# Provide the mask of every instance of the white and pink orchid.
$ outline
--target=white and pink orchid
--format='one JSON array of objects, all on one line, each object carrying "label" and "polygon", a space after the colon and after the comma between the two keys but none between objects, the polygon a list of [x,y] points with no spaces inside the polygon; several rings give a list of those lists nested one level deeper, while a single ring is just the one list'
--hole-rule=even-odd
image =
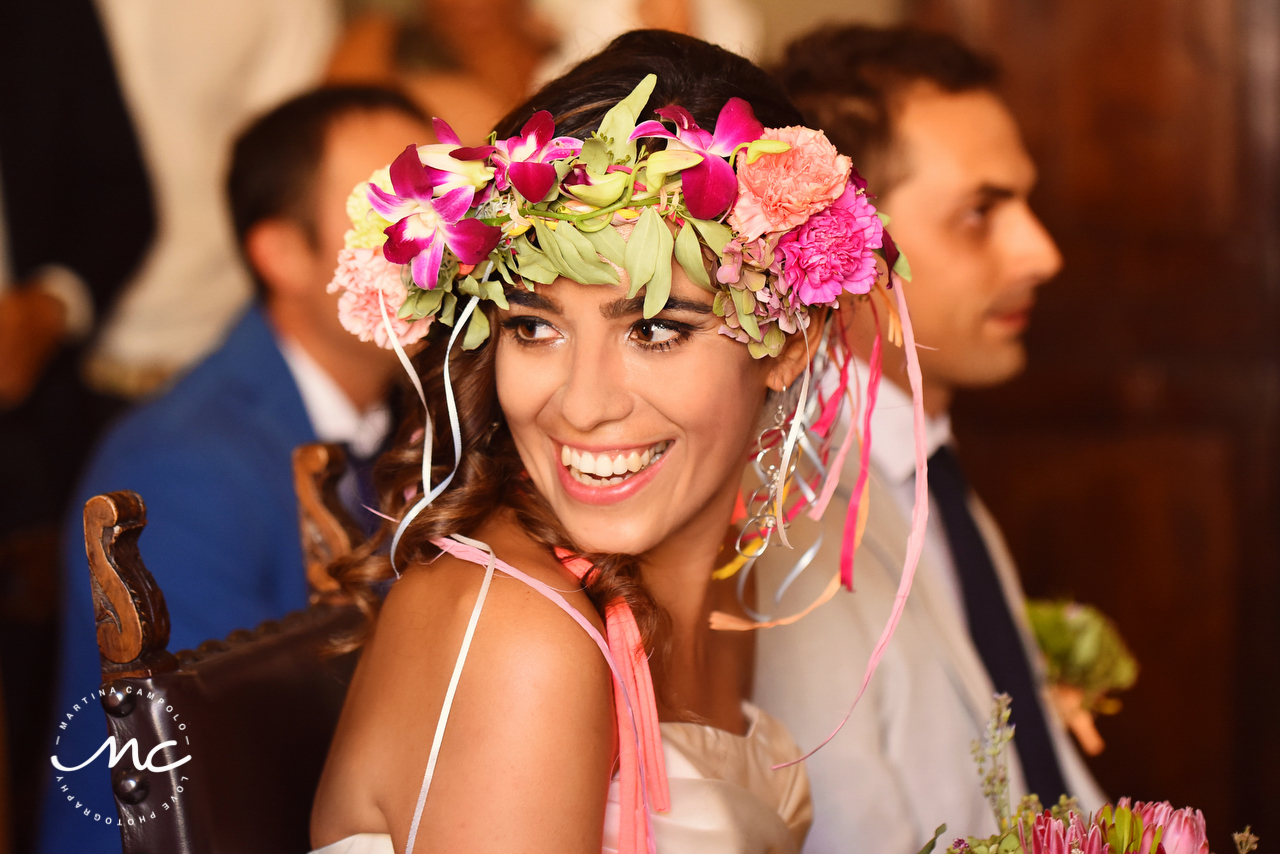
[{"label": "white and pink orchid", "polygon": [[554,119],[546,110],[536,112],[523,127],[520,135],[504,140],[496,141],[492,147],[492,161],[494,165],[494,187],[500,192],[512,186],[529,202],[535,204],[542,201],[554,187],[557,177],[552,161],[577,156],[581,151],[583,141],[569,137],[554,137]]},{"label": "white and pink orchid", "polygon": [[501,230],[466,215],[474,200],[475,187],[458,185],[436,197],[435,178],[446,174],[423,163],[417,147],[410,145],[392,163],[389,171],[393,192],[388,192],[372,183],[367,186],[370,206],[392,225],[385,229],[387,240],[383,248],[385,259],[396,264],[410,264],[413,280],[420,288],[435,289],[446,246],[463,264],[478,264],[496,247],[501,236]]}]

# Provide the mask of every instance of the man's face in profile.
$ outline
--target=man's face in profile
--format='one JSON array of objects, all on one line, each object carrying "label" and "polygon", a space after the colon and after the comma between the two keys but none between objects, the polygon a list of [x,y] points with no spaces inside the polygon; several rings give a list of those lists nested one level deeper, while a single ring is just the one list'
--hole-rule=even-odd
[{"label": "man's face in profile", "polygon": [[914,276],[906,291],[926,384],[948,389],[996,384],[1015,376],[1026,362],[1022,339],[1038,286],[1058,272],[1062,261],[1056,246],[1026,202],[1037,175],[1010,112],[996,96],[983,90],[954,94],[920,83],[904,96],[895,124],[893,170],[903,178],[877,203],[892,218],[888,228],[908,258]]}]

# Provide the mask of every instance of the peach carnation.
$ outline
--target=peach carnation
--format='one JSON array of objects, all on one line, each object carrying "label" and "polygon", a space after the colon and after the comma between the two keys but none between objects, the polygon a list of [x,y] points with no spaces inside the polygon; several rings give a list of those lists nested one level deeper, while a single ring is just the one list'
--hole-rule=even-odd
[{"label": "peach carnation", "polygon": [[343,327],[363,341],[373,341],[383,349],[393,349],[383,318],[380,302],[384,300],[392,329],[401,346],[406,346],[423,338],[431,326],[432,318],[411,321],[399,318],[395,315],[408,297],[408,290],[401,273],[402,266],[390,263],[375,249],[357,247],[343,249],[339,254],[334,278],[327,288],[330,293],[343,292],[338,302],[338,316]]},{"label": "peach carnation", "polygon": [[737,173],[739,194],[729,218],[730,226],[749,241],[764,234],[785,231],[801,224],[814,214],[826,208],[842,195],[852,170],[851,159],[838,153],[822,131],[801,127],[788,127],[779,129],[765,129],[762,139],[786,141],[792,147],[785,152],[760,156],[753,164],[747,163],[746,152],[739,154]]}]

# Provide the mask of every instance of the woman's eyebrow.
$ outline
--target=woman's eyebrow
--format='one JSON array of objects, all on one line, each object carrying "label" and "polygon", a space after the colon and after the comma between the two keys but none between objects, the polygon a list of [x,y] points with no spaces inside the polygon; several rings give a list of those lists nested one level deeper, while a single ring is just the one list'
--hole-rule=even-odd
[{"label": "woman's eyebrow", "polygon": [[[615,300],[602,306],[602,314],[606,319],[615,320],[630,315],[643,313],[645,297],[641,295],[629,299],[625,298]],[[711,306],[694,300],[688,300],[670,296],[661,311],[685,311],[700,314],[709,314],[713,312]]]},{"label": "woman's eyebrow", "polygon": [[505,296],[509,304],[529,309],[542,310],[559,314],[561,307],[557,302],[543,295],[521,288],[505,290]]}]

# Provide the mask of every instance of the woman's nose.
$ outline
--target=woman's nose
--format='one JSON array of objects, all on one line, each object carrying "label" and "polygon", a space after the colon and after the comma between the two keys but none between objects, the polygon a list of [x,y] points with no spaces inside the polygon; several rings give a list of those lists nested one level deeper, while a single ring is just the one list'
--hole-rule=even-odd
[{"label": "woman's nose", "polygon": [[634,401],[627,387],[623,355],[605,341],[591,342],[579,339],[572,348],[572,354],[561,397],[561,413],[568,424],[581,433],[587,433],[604,424],[624,419],[631,411]]}]

